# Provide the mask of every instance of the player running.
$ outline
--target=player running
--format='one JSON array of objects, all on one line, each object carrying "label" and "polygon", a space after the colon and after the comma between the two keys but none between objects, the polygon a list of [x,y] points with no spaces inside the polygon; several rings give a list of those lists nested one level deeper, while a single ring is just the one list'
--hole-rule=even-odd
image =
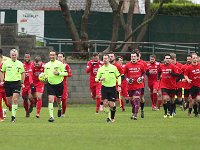
[{"label": "player running", "polygon": [[65,70],[69,73],[68,74],[67,76],[64,76],[63,83],[63,93],[61,101],[62,101],[62,112],[61,117],[64,117],[65,115],[66,107],[67,107],[68,91],[67,78],[72,76],[72,72],[70,67],[69,64],[66,63],[64,53],[58,53],[57,58],[58,56],[58,60],[62,62],[65,66]]},{"label": "player running", "polygon": [[140,99],[142,88],[144,87],[144,83],[143,81],[145,73],[145,68],[143,64],[138,62],[138,57],[139,57],[138,53],[134,52],[132,52],[131,57],[131,61],[126,64],[125,66],[124,73],[127,78],[128,84],[128,90],[131,101],[132,109],[132,114],[131,119],[137,120],[138,111],[140,106]]},{"label": "player running", "polygon": [[95,81],[95,78],[97,74],[98,69],[103,65],[103,61],[102,63],[99,59],[99,57],[98,53],[94,52],[96,53],[93,53],[93,59],[88,62],[87,65],[86,69],[86,73],[90,75],[89,79],[90,81],[90,87],[91,95],[94,101],[95,99],[96,101],[96,112],[98,115],[99,110],[103,110],[103,102],[101,102],[101,83]]}]

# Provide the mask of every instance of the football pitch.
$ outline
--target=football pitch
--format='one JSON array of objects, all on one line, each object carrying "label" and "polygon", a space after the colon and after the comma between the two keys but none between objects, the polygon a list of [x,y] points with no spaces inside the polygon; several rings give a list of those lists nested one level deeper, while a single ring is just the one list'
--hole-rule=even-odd
[{"label": "football pitch", "polygon": [[[47,121],[49,117],[47,108],[43,108],[39,120],[35,116],[35,107],[30,118],[25,118],[25,114],[24,110],[21,106],[17,112],[16,123],[10,123],[10,112],[8,112],[5,122],[0,123],[0,150],[38,150],[42,149],[51,150],[60,150],[64,149],[69,150],[108,150],[106,149],[115,150],[166,150],[197,150],[200,146],[200,118],[188,117],[187,115],[187,111],[183,112],[179,109],[177,111],[177,115],[173,118],[163,118],[163,110],[157,111],[152,111],[150,107],[145,107],[145,119],[140,118],[136,121],[130,119],[131,113],[131,107],[126,107],[126,111],[122,112],[120,108],[117,109],[116,116],[116,121],[113,123],[107,123],[106,120],[107,115],[103,113],[95,114],[95,105],[86,105],[68,105],[66,116],[62,118],[55,117],[55,123],[50,123]],[[57,107],[54,110],[54,115],[57,116]]]}]

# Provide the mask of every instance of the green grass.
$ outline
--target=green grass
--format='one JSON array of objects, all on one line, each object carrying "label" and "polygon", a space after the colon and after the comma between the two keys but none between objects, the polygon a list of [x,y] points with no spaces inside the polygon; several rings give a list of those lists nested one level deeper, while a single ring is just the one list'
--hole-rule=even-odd
[{"label": "green grass", "polygon": [[[35,118],[35,109],[30,118],[25,118],[25,113],[23,108],[19,108],[17,112],[16,123],[10,123],[10,111],[8,114],[5,122],[0,123],[0,150],[29,150],[35,149],[60,150],[64,149],[69,150],[104,150],[108,149],[115,150],[131,150],[135,149],[140,150],[185,150],[198,150],[200,145],[199,139],[200,127],[200,118],[187,118],[187,112],[181,112],[179,109],[175,118],[163,118],[163,110],[157,111],[151,111],[150,107],[145,107],[145,119],[140,118],[136,121],[130,120],[131,108],[127,106],[126,112],[122,112],[118,107],[116,114],[116,123],[106,123],[106,116],[104,113],[98,114],[94,114],[95,106],[93,105],[70,105],[67,109],[67,114],[65,118],[59,118],[55,117],[55,123],[51,123],[47,122],[49,117],[47,108],[42,108],[41,118]],[[56,115],[57,109],[55,108],[54,114]]]}]

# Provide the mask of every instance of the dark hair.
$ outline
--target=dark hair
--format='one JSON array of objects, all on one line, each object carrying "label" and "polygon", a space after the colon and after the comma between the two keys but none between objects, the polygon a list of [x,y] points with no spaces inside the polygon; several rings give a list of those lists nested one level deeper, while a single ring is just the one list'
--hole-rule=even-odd
[{"label": "dark hair", "polygon": [[157,57],[155,56],[157,55],[153,54],[151,55],[150,56],[150,57],[155,58]]},{"label": "dark hair", "polygon": [[94,51],[93,56],[98,56],[99,55],[96,51],[95,53]]},{"label": "dark hair", "polygon": [[36,56],[35,59],[36,64],[37,63],[41,61],[41,57],[40,56]]},{"label": "dark hair", "polygon": [[169,56],[171,59],[171,55],[169,54],[165,54],[164,56],[164,60],[166,56]]},{"label": "dark hair", "polygon": [[62,54],[64,58],[65,56],[66,55],[62,52],[58,52],[60,53],[57,53],[57,57],[59,54]]},{"label": "dark hair", "polygon": [[137,57],[139,57],[139,53],[134,50],[134,52],[133,50],[131,54],[136,54]]},{"label": "dark hair", "polygon": [[119,61],[119,59],[123,59],[123,57],[121,56],[117,56],[116,59],[116,61]]},{"label": "dark hair", "polygon": [[26,54],[30,55],[30,52],[25,52],[25,56]]}]

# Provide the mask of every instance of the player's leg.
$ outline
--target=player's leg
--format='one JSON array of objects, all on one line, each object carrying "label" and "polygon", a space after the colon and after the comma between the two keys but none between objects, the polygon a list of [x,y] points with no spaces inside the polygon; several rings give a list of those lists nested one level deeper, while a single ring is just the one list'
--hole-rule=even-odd
[{"label": "player's leg", "polygon": [[29,110],[28,96],[28,89],[26,87],[22,89],[22,94],[23,102],[24,110],[25,108],[26,117],[30,117]]},{"label": "player's leg", "polygon": [[145,101],[144,96],[144,88],[142,88],[141,91],[140,100],[141,114],[141,118],[144,118],[144,105]]},{"label": "player's leg", "polygon": [[[134,90],[133,98],[134,108],[134,115],[133,119],[136,120],[137,120],[138,111],[140,106],[140,101],[141,89],[138,89]],[[141,116],[142,118],[142,113]]]},{"label": "player's leg", "polygon": [[67,88],[67,84],[65,83],[63,83],[63,92],[61,100],[62,102],[62,112],[61,116],[64,117],[65,115],[65,113],[67,105],[68,92]]},{"label": "player's leg", "polygon": [[[95,95],[96,103],[96,113],[98,113],[100,109],[101,101],[101,84],[97,83],[96,82],[95,89],[95,93],[96,97]],[[101,107],[102,107],[102,106],[101,105]]]},{"label": "player's leg", "polygon": [[173,117],[175,114],[174,115],[175,111],[175,97],[176,91],[172,89],[171,90],[170,89],[168,93],[170,97],[170,110],[169,108],[170,112],[170,116],[168,117],[172,118],[173,118]]},{"label": "player's leg", "polygon": [[111,122],[114,122],[115,120],[116,105],[115,101],[116,103],[116,87],[111,87],[113,88],[109,88],[109,90],[108,94],[109,92],[108,96],[109,104],[111,115]]},{"label": "player's leg", "polygon": [[61,101],[63,93],[63,90],[64,86],[63,88],[63,83],[61,83],[59,84],[55,86],[54,85],[54,89],[57,99],[58,110],[57,115],[59,117],[61,117],[62,113],[62,99]]},{"label": "player's leg", "polygon": [[0,91],[0,122],[3,122],[4,121],[3,114],[2,101],[2,95]]},{"label": "player's leg", "polygon": [[36,104],[36,118],[39,118],[40,116],[40,114],[42,106],[42,97],[43,93],[39,92],[36,92],[37,101]]},{"label": "player's leg", "polygon": [[52,85],[48,83],[47,86],[48,101],[48,108],[50,117],[48,121],[50,122],[54,122],[54,116],[53,112],[54,108],[53,105],[55,97],[55,95],[56,95],[54,90],[53,85]]},{"label": "player's leg", "polygon": [[167,118],[167,113],[169,106],[169,96],[166,90],[167,89],[161,89],[162,93],[162,100],[164,111],[164,118]]}]

